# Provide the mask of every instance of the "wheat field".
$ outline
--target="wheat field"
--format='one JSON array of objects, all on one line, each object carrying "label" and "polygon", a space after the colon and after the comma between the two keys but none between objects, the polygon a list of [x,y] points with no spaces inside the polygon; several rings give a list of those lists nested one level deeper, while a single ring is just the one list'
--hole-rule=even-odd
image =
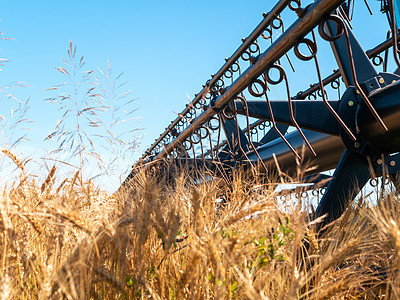
[{"label": "wheat field", "polygon": [[[66,58],[57,70],[65,79],[65,83],[47,89],[52,94],[46,101],[60,106],[61,117],[54,130],[45,138],[45,142],[54,142],[54,149],[38,161],[20,154],[17,146],[27,138],[12,131],[17,128],[25,129],[27,107],[23,104],[15,110],[11,119],[2,120],[0,164],[2,170],[0,178],[0,299],[390,299],[400,299],[400,207],[398,194],[384,187],[366,195],[360,195],[339,220],[325,228],[323,236],[314,231],[320,220],[309,221],[313,206],[301,198],[281,197],[276,188],[283,178],[266,178],[235,171],[229,180],[208,180],[213,177],[206,173],[188,174],[184,169],[171,176],[141,172],[115,193],[106,191],[104,184],[95,180],[96,174],[89,175],[97,165],[103,172],[103,182],[124,174],[115,164],[126,153],[135,152],[136,134],[121,118],[131,118],[135,110],[122,108],[126,104],[130,107],[129,91],[118,91],[120,75],[114,77],[109,64],[106,71],[95,72],[85,69],[84,59],[70,42]],[[285,182],[294,183],[299,181],[285,176]],[[106,159],[100,150],[106,148]],[[123,131],[116,130],[122,125]]]},{"label": "wheat field", "polygon": [[398,299],[400,295],[400,205],[395,192],[379,194],[375,204],[360,197],[337,222],[329,226],[323,236],[318,236],[313,229],[316,222],[309,223],[307,205],[289,197],[284,206],[276,201],[275,183],[236,172],[230,183],[215,180],[196,185],[184,171],[168,182],[161,177],[142,173],[115,194],[105,192],[91,182],[83,182],[79,171],[67,178],[57,178],[56,167],[52,168],[42,182],[26,174],[22,161],[8,150],[2,153],[17,166],[18,178],[2,191],[0,199],[0,299],[382,299]]}]

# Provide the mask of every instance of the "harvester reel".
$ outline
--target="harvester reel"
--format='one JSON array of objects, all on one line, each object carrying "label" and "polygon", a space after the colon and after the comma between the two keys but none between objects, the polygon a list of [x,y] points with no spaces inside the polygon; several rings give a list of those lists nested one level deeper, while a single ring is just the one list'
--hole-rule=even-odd
[{"label": "harvester reel", "polygon": [[[327,188],[315,211],[314,218],[325,216],[323,225],[338,218],[369,180],[388,175],[395,185],[399,188],[400,146],[400,97],[398,31],[395,19],[397,3],[393,0],[381,0],[381,11],[387,15],[388,33],[373,49],[364,50],[353,33],[351,22],[355,8],[353,1],[333,0],[304,1],[296,0],[281,0],[264,17],[262,21],[242,43],[216,74],[211,77],[192,101],[160,136],[135,165],[126,182],[142,170],[158,164],[164,170],[171,166],[211,171],[214,177],[229,178],[231,169],[240,167],[252,171],[270,174],[278,170],[295,176],[300,162],[314,167],[305,170],[304,182],[313,183],[317,189],[327,182]],[[329,45],[336,65],[331,75],[323,76],[326,53],[320,50]],[[315,81],[308,89],[297,91],[298,79],[307,78],[314,74]],[[284,18],[296,18],[290,27],[285,26]],[[335,172],[332,177],[320,173],[335,168]],[[391,74],[387,69],[391,66],[398,69]]]}]

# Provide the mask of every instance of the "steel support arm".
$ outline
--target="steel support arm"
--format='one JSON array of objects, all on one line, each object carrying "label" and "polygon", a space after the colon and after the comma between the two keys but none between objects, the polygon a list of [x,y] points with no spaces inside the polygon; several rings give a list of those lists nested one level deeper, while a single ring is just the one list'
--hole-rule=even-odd
[{"label": "steel support arm", "polygon": [[226,119],[222,117],[222,126],[225,132],[226,138],[231,151],[236,155],[237,153],[244,154],[240,151],[240,149],[246,153],[249,149],[249,142],[247,138],[243,132],[239,127],[235,119]]},{"label": "steel support arm", "polygon": [[[357,79],[359,83],[363,82],[378,75],[375,69],[364,50],[362,48],[351,30],[350,30],[345,22],[342,22],[344,32],[340,37],[331,42],[331,46],[344,81],[347,87],[356,85],[355,79]],[[335,36],[337,33],[338,24],[330,19],[326,24],[325,30],[329,32],[331,36]],[[338,15],[332,15],[332,18],[338,18]]]},{"label": "steel support arm", "polygon": [[[303,132],[311,144],[318,155],[314,157],[311,152],[306,146],[304,141],[298,132],[294,131],[285,135],[287,140],[297,152],[301,154],[303,165],[305,169],[305,175],[313,174],[334,168],[337,164],[345,148],[340,137],[325,134],[313,131],[303,130]],[[258,155],[262,159],[264,164],[268,171],[272,171],[276,169],[276,162],[277,162],[281,171],[291,176],[296,176],[298,171],[298,166],[296,162],[296,158],[281,138],[279,138],[257,148]],[[250,162],[256,164],[258,161],[258,157],[254,151],[250,153],[247,153],[247,157]],[[274,156],[275,154],[276,160],[275,162]],[[308,169],[310,166],[313,168]]]},{"label": "steel support arm", "polygon": [[[301,128],[333,135],[339,135],[338,127],[336,120],[326,106],[323,101],[319,100],[306,101],[304,100],[293,100],[291,101],[296,121]],[[271,100],[270,102],[274,116],[276,122],[294,126],[291,120],[288,101],[284,100]],[[270,121],[272,120],[267,102],[263,100],[248,100],[246,103],[249,116],[260,119]],[[245,115],[246,113],[243,109],[243,104],[239,101],[235,101],[236,108],[238,113]],[[332,100],[328,103],[338,112],[339,100]]]}]

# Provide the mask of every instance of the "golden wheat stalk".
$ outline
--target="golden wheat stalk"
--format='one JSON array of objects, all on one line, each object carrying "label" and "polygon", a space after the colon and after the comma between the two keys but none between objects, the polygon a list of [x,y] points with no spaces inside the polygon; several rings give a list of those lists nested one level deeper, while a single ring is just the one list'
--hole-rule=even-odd
[{"label": "golden wheat stalk", "polygon": [[52,185],[53,181],[53,178],[56,170],[56,166],[54,165],[50,171],[46,179],[41,186],[41,192],[43,193],[46,189],[50,189]]},{"label": "golden wheat stalk", "polygon": [[92,232],[92,230],[85,220],[81,218],[79,214],[75,211],[71,211],[61,206],[59,206],[55,211],[54,213],[59,216],[70,222],[70,223],[74,225],[78,228],[90,235]]},{"label": "golden wheat stalk", "polygon": [[23,173],[25,170],[24,165],[20,159],[14,154],[9,150],[7,149],[2,149],[1,151],[13,161],[17,166]]}]

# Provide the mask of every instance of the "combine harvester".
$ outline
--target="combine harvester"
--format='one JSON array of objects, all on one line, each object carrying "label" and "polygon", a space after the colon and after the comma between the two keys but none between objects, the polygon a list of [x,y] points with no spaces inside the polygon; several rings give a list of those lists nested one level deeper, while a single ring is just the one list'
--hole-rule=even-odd
[{"label": "combine harvester", "polygon": [[[220,178],[229,178],[232,169],[241,167],[269,174],[280,171],[293,176],[300,163],[314,168],[306,168],[304,182],[314,183],[318,187],[322,180],[329,182],[314,214],[315,218],[326,215],[325,224],[335,220],[343,213],[349,203],[369,181],[381,176],[390,178],[395,186],[399,187],[400,155],[400,66],[397,23],[396,16],[400,0],[381,0],[379,10],[372,12],[368,3],[360,0],[355,10],[353,0],[331,0],[305,1],[297,0],[280,0],[269,13],[264,14],[262,21],[229,58],[217,73],[213,74],[193,100],[166,129],[135,165],[125,184],[141,170],[167,162],[169,166],[185,166],[189,168],[207,169]],[[363,16],[372,29],[362,28],[360,32],[373,34],[374,17],[380,17],[379,27],[385,29],[380,40],[366,51],[357,40],[352,26],[353,12],[360,9],[371,14]],[[320,173],[335,168],[333,177]],[[313,83],[307,90],[298,83]],[[337,68],[331,74],[325,71],[327,67]],[[292,20],[289,27],[284,24],[284,19]],[[393,73],[387,72],[388,68],[396,69]],[[386,16],[382,25],[382,13]],[[374,35],[372,40],[380,38]]]}]

